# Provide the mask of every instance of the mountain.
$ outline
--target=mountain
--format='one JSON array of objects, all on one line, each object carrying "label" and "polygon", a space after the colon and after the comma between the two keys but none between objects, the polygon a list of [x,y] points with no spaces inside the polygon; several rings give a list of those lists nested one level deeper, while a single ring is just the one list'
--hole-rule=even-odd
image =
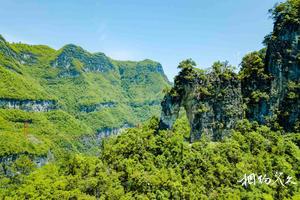
[{"label": "mountain", "polygon": [[[0,125],[0,199],[180,199],[300,199],[300,159],[299,98],[300,64],[299,60],[300,0],[289,0],[275,6],[271,13],[275,22],[273,32],[265,38],[266,48],[244,55],[239,73],[227,62],[216,61],[210,69],[202,70],[195,67],[196,63],[191,59],[184,60],[178,65],[180,71],[171,88],[163,72],[161,65],[150,60],[138,62],[113,60],[100,53],[92,54],[74,45],[68,45],[57,51],[45,46],[33,46],[22,44],[10,44],[1,38]],[[121,134],[111,135],[119,132],[119,128],[134,126],[138,126],[126,129]],[[161,100],[161,114],[159,119],[159,104]]]},{"label": "mountain", "polygon": [[56,50],[44,45],[31,45],[19,43],[8,43],[1,35],[0,40],[0,136],[1,146],[0,157],[6,158],[12,155],[26,154],[44,156],[50,152],[54,153],[59,150],[91,153],[99,149],[99,139],[113,133],[117,133],[122,128],[135,126],[143,122],[152,116],[159,116],[160,110],[160,102],[163,96],[162,89],[171,86],[160,64],[150,60],[146,60],[138,62],[113,60],[102,53],[91,53],[78,46],[70,44]]},{"label": "mountain", "polygon": [[265,38],[265,43],[268,48],[247,54],[243,59],[241,65],[241,69],[239,73],[235,73],[233,67],[224,62],[218,62],[214,63],[210,70],[200,70],[194,67],[196,64],[191,60],[187,60],[180,63],[179,67],[181,70],[178,76],[176,76],[174,87],[166,94],[162,103],[162,115],[160,121],[160,129],[171,129],[179,114],[180,108],[184,107],[191,128],[190,141],[193,142],[200,139],[203,134],[214,140],[220,140],[227,136],[240,119],[247,119],[253,122],[255,121],[273,128],[283,130],[287,132],[300,132],[300,85],[300,28],[299,15],[300,6],[299,1],[288,1],[276,7],[272,12],[275,22],[273,32]]},{"label": "mountain", "polygon": [[181,70],[178,76],[175,77],[175,83],[173,88],[166,94],[162,103],[162,113],[160,123],[160,129],[170,129],[178,118],[181,106],[185,111],[191,127],[190,141],[193,142],[200,139],[203,134],[214,140],[219,140],[225,137],[239,120],[243,118],[242,93],[241,84],[237,74],[234,73],[231,66],[226,63],[217,62],[212,66],[212,70],[206,71],[198,69],[193,66],[197,65],[191,60],[187,60],[180,63],[179,67]]}]

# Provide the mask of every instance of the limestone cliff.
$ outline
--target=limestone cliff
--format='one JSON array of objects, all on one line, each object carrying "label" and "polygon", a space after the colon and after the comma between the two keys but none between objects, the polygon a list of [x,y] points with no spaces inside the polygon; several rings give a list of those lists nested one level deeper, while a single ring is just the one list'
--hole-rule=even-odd
[{"label": "limestone cliff", "polygon": [[275,22],[273,32],[265,38],[265,43],[267,46],[267,51],[263,50],[251,53],[245,56],[242,62],[242,67],[241,74],[243,97],[247,107],[246,115],[248,119],[273,126],[277,124],[283,127],[287,131],[295,131],[299,130],[300,105],[300,100],[299,96],[300,92],[300,29],[299,15],[300,5],[299,1],[289,1],[280,4],[271,11]]},{"label": "limestone cliff", "polygon": [[45,112],[57,109],[57,102],[53,100],[26,100],[8,99],[4,99],[0,98],[0,108],[3,109],[18,109],[26,111],[37,112]]},{"label": "limestone cliff", "polygon": [[261,124],[265,124],[276,129],[282,129],[287,132],[296,132],[300,130],[300,61],[300,1],[289,1],[277,5],[271,12],[275,22],[273,32],[264,40],[268,48],[247,54],[243,59],[241,65],[241,70],[238,75],[229,70],[225,63],[215,63],[211,72],[204,72],[192,67],[196,64],[190,60],[184,61],[178,66],[182,70],[175,79],[175,84],[169,93],[167,93],[162,103],[162,114],[160,122],[160,129],[171,128],[179,113],[180,107],[184,107],[191,127],[191,142],[200,138],[202,134],[206,134],[214,140],[222,139],[235,124],[240,119],[245,118],[251,121],[256,121]]},{"label": "limestone cliff", "polygon": [[245,114],[246,112],[246,118],[252,121],[256,121],[262,124],[267,123],[266,116],[268,116],[270,112],[270,93],[271,77],[269,73],[265,69],[265,59],[266,49],[259,50],[261,51],[252,52],[248,54],[242,59],[241,68],[239,75],[240,76],[242,89],[243,101],[246,106]]},{"label": "limestone cliff", "polygon": [[[300,100],[299,96],[300,92],[300,22],[292,20],[287,20],[286,14],[282,12],[275,16],[275,24],[274,29],[268,40],[268,48],[266,56],[266,70],[272,77],[270,97],[271,95],[270,104],[270,114],[278,115],[279,123],[287,130],[291,131],[295,130],[295,127],[300,115]],[[295,18],[299,19],[298,14]]]},{"label": "limestone cliff", "polygon": [[160,124],[161,129],[171,128],[178,116],[180,108],[183,107],[186,111],[191,128],[190,142],[192,142],[200,138],[202,134],[206,134],[210,138],[214,140],[219,140],[229,133],[229,130],[234,127],[235,123],[242,118],[243,114],[241,87],[240,82],[237,76],[226,63],[222,63],[218,62],[214,64],[212,71],[204,72],[193,67],[194,63],[190,59],[182,62],[179,66],[182,70],[175,79],[175,84],[169,93],[167,93],[162,103],[162,114]]}]

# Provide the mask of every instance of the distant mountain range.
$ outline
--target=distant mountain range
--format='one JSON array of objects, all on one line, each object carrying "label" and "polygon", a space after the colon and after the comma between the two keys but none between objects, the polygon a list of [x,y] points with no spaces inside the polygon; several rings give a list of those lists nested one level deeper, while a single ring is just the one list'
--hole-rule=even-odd
[{"label": "distant mountain range", "polygon": [[[91,53],[78,46],[71,44],[67,45],[60,49],[56,50],[44,45],[31,45],[19,43],[9,43],[0,35],[0,140],[5,143],[4,148],[0,153],[1,156],[26,152],[33,154],[45,154],[56,145],[72,151],[90,151],[95,138],[112,133],[116,133],[120,128],[134,126],[146,120],[152,116],[158,116],[160,112],[160,103],[163,97],[163,89],[171,86],[160,63],[150,60],[144,60],[139,62],[131,61],[120,61],[114,60],[101,53]],[[29,128],[23,128],[26,123]]]}]

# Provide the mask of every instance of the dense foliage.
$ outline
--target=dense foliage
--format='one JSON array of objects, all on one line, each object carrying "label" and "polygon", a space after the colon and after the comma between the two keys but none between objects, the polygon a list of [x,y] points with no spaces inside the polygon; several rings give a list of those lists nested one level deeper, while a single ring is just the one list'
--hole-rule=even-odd
[{"label": "dense foliage", "polygon": [[[176,122],[173,130],[165,131],[157,131],[158,120],[154,118],[142,127],[131,129],[118,136],[105,140],[102,145],[102,150],[99,157],[88,157],[81,155],[69,156],[58,162],[50,164],[37,170],[29,175],[19,175],[9,180],[2,179],[1,195],[14,198],[41,199],[141,199],[299,199],[300,195],[299,185],[288,184],[283,186],[278,183],[269,185],[265,184],[248,185],[247,187],[242,186],[238,181],[243,178],[244,174],[264,174],[273,179],[277,171],[284,173],[283,180],[288,176],[292,177],[293,182],[299,184],[300,176],[299,172],[300,152],[299,148],[300,140],[300,134],[283,135],[279,132],[273,132],[268,127],[250,123],[246,120],[239,122],[237,129],[232,131],[231,137],[218,142],[211,142],[203,138],[199,141],[192,144],[185,141],[185,134],[189,134],[189,128],[186,119],[181,119]],[[30,170],[30,161],[24,158],[14,166],[25,170]]]},{"label": "dense foliage", "polygon": [[[134,126],[148,119],[152,116],[159,116],[160,102],[163,95],[162,90],[170,85],[159,63],[149,60],[138,62],[113,60],[102,53],[90,53],[75,45],[67,45],[57,51],[45,45],[30,45],[19,43],[8,43],[0,36],[0,138],[0,144],[11,144],[1,146],[0,156],[8,157],[12,154],[21,154],[26,153],[38,155],[44,155],[50,150],[55,152],[60,145],[62,151],[68,151],[94,153],[98,147],[95,134],[106,128],[119,128],[125,126]],[[20,109],[6,109],[2,104],[19,104],[23,102],[45,101],[54,100],[57,104],[57,109],[50,112],[30,112]],[[28,136],[24,136],[24,124],[29,121],[27,131]]]},{"label": "dense foliage", "polygon": [[289,26],[296,26],[300,25],[300,19],[299,21],[300,11],[300,1],[298,0],[287,0],[287,1],[277,4],[271,9],[269,11],[275,23],[274,29],[273,32],[266,36],[264,41],[265,45],[275,41],[283,28],[290,29]]},{"label": "dense foliage", "polygon": [[[299,18],[300,12],[300,1],[298,0],[287,0],[287,1],[280,3],[274,6],[274,8],[269,10],[269,11],[272,15],[273,18],[275,22],[285,24],[285,23],[300,24]],[[275,27],[277,28],[281,28],[280,25],[279,27]]]},{"label": "dense foliage", "polygon": [[[300,123],[298,119],[294,129],[289,129],[271,117],[278,117],[280,122],[286,122],[290,114],[299,111],[300,81],[288,80],[283,104],[285,109],[277,116],[272,114],[267,124],[262,117],[268,114],[272,76],[266,71],[266,49],[249,53],[243,58],[239,74],[235,73],[234,67],[225,62],[215,62],[209,70],[196,69],[196,63],[191,59],[182,61],[179,65],[180,70],[172,89],[159,63],[149,60],[137,62],[113,60],[102,53],[90,53],[75,45],[67,45],[58,50],[42,45],[10,44],[0,34],[0,199],[7,199],[295,199],[300,199]],[[275,46],[282,27],[299,26],[300,0],[289,0],[277,5],[270,11],[275,21],[274,31],[265,40],[266,44]],[[171,104],[184,98],[184,103],[177,104],[177,119],[171,130],[159,130],[160,101],[163,96],[163,88],[171,100]],[[3,105],[6,101],[10,103],[39,102],[44,103],[50,100],[56,102],[58,106],[46,112],[22,110],[15,105],[8,108]],[[191,129],[197,130],[199,122],[205,117],[220,134],[212,140],[202,133],[197,139],[191,140]],[[123,126],[137,126],[109,138],[102,138],[112,128],[119,128]],[[240,115],[224,124],[221,118],[223,113],[227,119],[235,115]],[[248,177],[253,173],[259,176],[255,183]],[[233,104],[232,93],[238,98],[237,104]],[[186,115],[190,117],[194,115],[196,120],[188,122]],[[285,46],[279,46],[284,51],[291,51]],[[156,115],[143,125],[139,124]],[[272,179],[271,184],[265,182],[268,178]],[[296,54],[293,58],[300,60],[300,56]],[[222,110],[226,105],[230,105],[229,109]],[[296,109],[289,105],[297,105]],[[278,181],[278,173],[282,182]]]}]

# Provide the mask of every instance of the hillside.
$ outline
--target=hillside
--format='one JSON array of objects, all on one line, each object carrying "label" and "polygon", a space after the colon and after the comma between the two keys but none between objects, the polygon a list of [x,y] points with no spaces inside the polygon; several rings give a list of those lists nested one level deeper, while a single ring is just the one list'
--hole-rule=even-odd
[{"label": "hillside", "polygon": [[249,53],[242,58],[239,72],[227,62],[217,61],[209,68],[205,70],[197,68],[197,64],[191,59],[184,60],[178,64],[179,72],[171,86],[166,77],[160,64],[150,60],[146,60],[138,62],[113,60],[102,53],[90,53],[75,45],[67,45],[58,50],[39,45],[11,44],[0,38],[1,87],[0,92],[0,199],[94,199],[122,200],[137,199],[214,200],[218,199],[243,200],[300,200],[300,39],[300,0],[288,0],[275,6],[269,11],[274,21],[274,30],[264,38],[265,48]]},{"label": "hillside", "polygon": [[[170,85],[160,64],[150,60],[146,60],[138,62],[113,60],[102,53],[90,53],[80,47],[71,44],[56,50],[44,45],[30,45],[19,43],[8,43],[4,38],[0,37],[0,122],[1,149],[0,154],[3,159],[9,158],[13,154],[33,154],[46,156],[47,152],[64,151],[95,153],[98,149],[98,144],[101,138],[118,132],[121,128],[134,126],[145,121],[152,116],[159,116],[160,110],[160,102],[163,96],[162,90]],[[24,131],[24,126],[28,127]]]}]

